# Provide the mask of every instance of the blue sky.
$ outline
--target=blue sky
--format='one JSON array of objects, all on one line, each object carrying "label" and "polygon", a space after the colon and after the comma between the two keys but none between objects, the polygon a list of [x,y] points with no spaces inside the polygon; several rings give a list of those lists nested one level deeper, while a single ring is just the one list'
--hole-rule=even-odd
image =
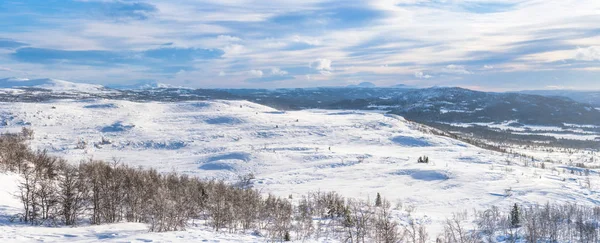
[{"label": "blue sky", "polygon": [[203,88],[261,88],[338,86],[369,82],[382,86],[405,84],[416,86],[454,86],[493,91],[532,89],[600,89],[600,0],[382,0],[360,1],[330,0],[281,0],[275,1],[229,0],[4,0],[0,2],[0,77],[55,78],[79,82],[106,84],[130,84],[142,81],[155,81],[172,85]]}]

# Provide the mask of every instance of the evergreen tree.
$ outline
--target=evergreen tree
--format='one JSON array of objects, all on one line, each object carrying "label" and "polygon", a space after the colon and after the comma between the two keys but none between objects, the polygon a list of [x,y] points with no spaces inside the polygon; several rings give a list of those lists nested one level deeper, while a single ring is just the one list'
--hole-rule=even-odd
[{"label": "evergreen tree", "polygon": [[287,242],[291,241],[291,237],[289,231],[286,231],[284,235],[284,239],[282,239],[286,242]]},{"label": "evergreen tree", "polygon": [[376,207],[380,207],[382,205],[382,201],[381,197],[379,193],[377,193],[377,195],[375,205]]},{"label": "evergreen tree", "polygon": [[344,227],[348,227],[348,228],[353,226],[353,222],[350,210],[348,205],[348,207],[345,207],[344,212],[344,219],[343,223]]},{"label": "evergreen tree", "polygon": [[510,214],[510,218],[511,226],[517,228],[515,227],[519,227],[520,223],[520,214],[519,209],[516,203],[515,203],[512,209]]}]

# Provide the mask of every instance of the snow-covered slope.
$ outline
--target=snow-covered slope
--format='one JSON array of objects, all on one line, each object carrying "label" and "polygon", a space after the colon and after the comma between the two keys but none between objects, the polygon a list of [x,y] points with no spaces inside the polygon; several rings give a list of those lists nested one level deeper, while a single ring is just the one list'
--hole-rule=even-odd
[{"label": "snow-covered slope", "polygon": [[[429,220],[429,226],[432,236],[440,232],[444,220],[456,211],[488,208],[493,205],[508,209],[514,203],[574,202],[592,205],[600,201],[600,194],[582,184],[583,176],[563,172],[569,166],[547,162],[546,169],[522,166],[526,160],[480,149],[458,141],[421,132],[401,117],[371,111],[309,110],[284,112],[246,101],[204,101],[169,103],[151,102],[145,103],[111,100],[64,100],[48,103],[0,103],[0,132],[17,131],[24,126],[34,128],[36,138],[30,143],[34,148],[47,149],[53,154],[65,157],[74,163],[89,158],[110,160],[115,159],[132,165],[156,168],[164,172],[175,171],[208,178],[219,178],[235,181],[237,176],[251,172],[255,174],[254,186],[264,192],[296,198],[309,191],[336,191],[346,197],[373,199],[378,192],[391,201],[414,206],[418,215]],[[424,155],[430,158],[430,164],[417,164],[417,158]],[[86,149],[76,149],[77,141],[86,141]],[[0,232],[10,232],[10,227],[0,225]],[[596,175],[590,179],[593,186],[600,181]],[[84,235],[92,229],[82,229],[78,234]],[[9,207],[1,198],[0,208]],[[100,144],[103,138],[110,140],[110,144]],[[512,197],[504,195],[511,190]]]},{"label": "snow-covered slope", "polygon": [[10,89],[19,88],[37,88],[50,90],[56,92],[72,92],[95,93],[102,92],[106,90],[102,85],[89,84],[81,83],[76,83],[62,80],[46,78],[42,79],[11,78],[6,78],[4,79],[0,79],[0,88],[6,88]]}]

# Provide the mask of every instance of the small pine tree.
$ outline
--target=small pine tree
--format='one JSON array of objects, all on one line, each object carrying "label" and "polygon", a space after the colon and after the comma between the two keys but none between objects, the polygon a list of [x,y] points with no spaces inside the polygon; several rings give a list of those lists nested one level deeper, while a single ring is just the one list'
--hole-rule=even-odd
[{"label": "small pine tree", "polygon": [[345,207],[344,212],[344,221],[343,223],[344,227],[348,227],[348,228],[353,226],[354,225],[353,222],[350,210],[349,211],[349,207]]},{"label": "small pine tree", "polygon": [[517,204],[515,203],[512,209],[510,214],[510,218],[511,226],[515,228],[519,227],[520,223],[520,214],[519,209]]},{"label": "small pine tree", "polygon": [[286,242],[287,242],[291,241],[291,237],[289,231],[286,231],[284,235],[284,239],[282,239]]},{"label": "small pine tree", "polygon": [[380,207],[382,205],[382,201],[381,197],[379,193],[377,193],[377,195],[375,205],[376,207]]}]

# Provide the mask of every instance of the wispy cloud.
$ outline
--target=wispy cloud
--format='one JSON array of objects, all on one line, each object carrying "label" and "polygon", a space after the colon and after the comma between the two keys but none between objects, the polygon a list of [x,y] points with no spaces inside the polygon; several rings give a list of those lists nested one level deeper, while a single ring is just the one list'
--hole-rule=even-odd
[{"label": "wispy cloud", "polygon": [[442,68],[441,72],[445,73],[458,74],[472,74],[472,72],[466,69],[466,67],[462,65],[458,65],[450,64],[443,68]]},{"label": "wispy cloud", "polygon": [[20,47],[27,46],[27,44],[21,42],[15,41],[8,39],[1,39],[0,37],[0,49],[12,49]]},{"label": "wispy cloud", "polygon": [[75,51],[27,47],[16,50],[11,56],[16,60],[24,62],[52,64],[53,63],[69,63],[75,65],[105,65],[128,64],[142,63],[147,65],[154,64],[166,65],[181,64],[185,64],[198,59],[213,59],[221,57],[224,53],[220,50],[189,48],[165,48],[151,49],[143,51],[137,51],[124,52],[97,50]]},{"label": "wispy cloud", "polygon": [[115,1],[104,1],[100,3],[104,8],[105,14],[111,17],[120,18],[130,18],[143,20],[149,18],[152,14],[157,12],[159,10],[153,5],[148,3],[142,2],[137,2]]}]

